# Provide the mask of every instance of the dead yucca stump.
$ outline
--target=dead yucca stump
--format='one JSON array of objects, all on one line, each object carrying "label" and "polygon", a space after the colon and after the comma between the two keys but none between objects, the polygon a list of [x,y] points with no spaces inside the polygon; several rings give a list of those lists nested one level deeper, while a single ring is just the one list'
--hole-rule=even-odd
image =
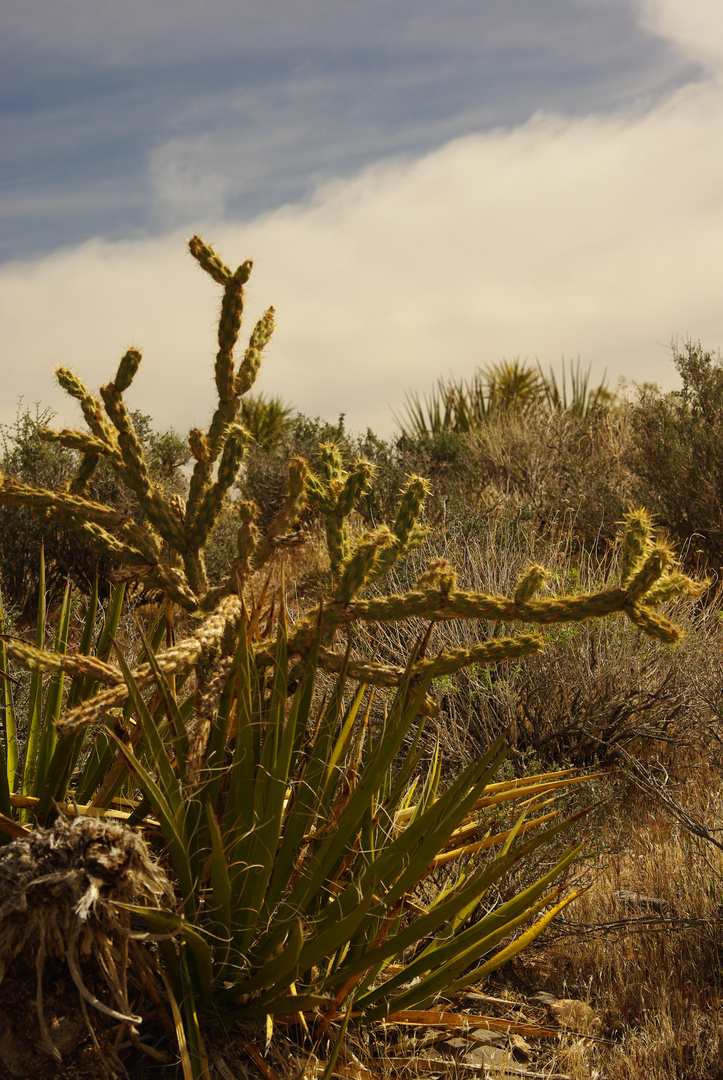
[{"label": "dead yucca stump", "polygon": [[56,1069],[77,1059],[93,1057],[96,1076],[104,1064],[106,1073],[114,1072],[108,1052],[110,1030],[125,1024],[135,1037],[134,1026],[142,1020],[132,1010],[128,996],[130,913],[115,905],[146,896],[156,905],[169,890],[168,882],[141,838],[120,824],[92,818],[75,818],[71,823],[60,817],[50,829],[40,829],[0,849],[0,1076],[19,1077],[56,1075]]}]

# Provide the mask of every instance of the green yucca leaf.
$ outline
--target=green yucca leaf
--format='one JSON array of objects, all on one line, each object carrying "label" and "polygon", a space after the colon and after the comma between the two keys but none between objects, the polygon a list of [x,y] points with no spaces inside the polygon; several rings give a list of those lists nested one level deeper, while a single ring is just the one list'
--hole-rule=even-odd
[{"label": "green yucca leaf", "polygon": [[[40,738],[32,792],[38,798],[44,789],[46,776],[57,740],[56,724],[60,716],[64,681],[64,673],[61,671],[51,676],[46,694],[42,728]],[[71,588],[68,582],[64,593],[54,646],[56,654],[65,655],[67,651],[71,606]]]},{"label": "green yucca leaf", "polygon": [[413,819],[404,831],[368,869],[367,874],[374,873],[381,885],[389,881],[390,887],[385,896],[385,903],[391,907],[424,876],[434,857],[467,814],[471,806],[507,756],[502,736],[493,745],[483,759],[467,768],[456,782],[451,785],[439,800]]},{"label": "green yucca leaf", "polygon": [[[326,781],[319,799],[319,817],[321,818],[330,810],[334,794],[338,787],[342,776],[342,761],[346,754],[353,736],[360,706],[367,688],[364,684],[360,684],[346,712],[339,735],[334,744],[326,769]],[[345,674],[341,674],[337,684],[342,689],[345,681]]]},{"label": "green yucca leaf", "polygon": [[376,742],[374,756],[367,762],[362,776],[334,828],[315,852],[306,867],[304,876],[282,906],[282,919],[307,910],[327,882],[332,879],[341,859],[352,847],[368,805],[387,777],[392,763],[423,702],[434,674],[432,667],[413,694],[409,687],[410,662],[404,687],[397,694],[390,715],[389,729],[384,740]]},{"label": "green yucca leaf", "polygon": [[[34,670],[31,677],[28,706],[25,753],[21,791],[23,795],[31,795],[33,787],[36,758],[39,744],[42,720],[42,672]],[[36,647],[43,650],[45,643],[46,598],[45,591],[45,568],[44,551],[41,546],[39,573],[39,588],[36,628]],[[33,813],[26,809],[21,812],[21,820],[29,820]]]},{"label": "green yucca leaf", "polygon": [[[504,928],[470,945],[464,950],[460,945],[455,951],[455,955],[445,964],[437,967],[407,989],[367,1012],[367,1020],[378,1019],[392,1012],[413,1008],[424,1009],[436,999],[441,992],[450,992],[452,986],[467,985],[481,977],[480,968],[475,968],[475,973],[456,980],[458,973],[468,968],[497,944],[503,938],[514,932],[522,925],[530,920],[559,896],[559,891],[534,904],[515,919],[511,919]],[[499,954],[482,966],[490,973],[503,963]]]},{"label": "green yucca leaf", "polygon": [[[1,592],[0,594],[0,672],[0,708],[2,712],[2,720],[4,739],[4,753],[2,743],[0,743],[0,765],[2,772],[0,779],[0,812],[8,817],[13,816],[9,797],[11,792],[15,792],[19,779],[19,752],[11,681],[8,672],[8,659],[5,641],[5,623]],[[6,843],[9,839],[4,832],[0,838],[0,843]]]},{"label": "green yucca leaf", "polygon": [[323,989],[339,984],[396,955],[437,931],[462,908],[481,896],[488,887],[506,873],[517,861],[513,855],[498,858],[472,875],[462,887],[452,892],[444,901],[416,919],[393,936],[389,936],[380,944],[351,964],[344,964],[331,976],[326,978],[321,984]]},{"label": "green yucca leaf", "polygon": [[[355,890],[346,894],[330,905],[333,910],[332,916],[324,920],[323,926],[320,920],[308,933],[306,940],[298,958],[294,974],[301,974],[326,961],[354,937],[358,929],[365,921],[374,902],[374,883],[370,883],[365,893]],[[268,994],[260,999],[261,1002],[272,995]]]},{"label": "green yucca leaf", "polygon": [[231,903],[232,889],[221,830],[213,810],[211,799],[207,797],[205,805],[209,833],[211,840],[211,867],[210,876],[212,893],[209,903],[209,919],[208,934],[215,944],[215,961],[218,981],[222,981],[226,978],[232,934],[233,921]]},{"label": "green yucca leaf", "polygon": [[[77,785],[76,797],[80,803],[90,802],[93,795],[108,774],[117,752],[114,744],[106,732],[101,730],[96,736]],[[114,641],[118,631],[125,597],[125,582],[115,586],[110,598],[95,650],[97,658],[106,662],[111,655]],[[97,692],[99,684],[89,678],[84,683],[78,694],[79,701],[87,700]],[[80,745],[84,743],[85,733],[81,731],[77,734]],[[124,718],[129,716],[128,710],[124,707]]]},{"label": "green yucca leaf", "polygon": [[285,624],[282,620],[278,636],[276,662],[268,706],[264,713],[265,729],[258,767],[255,772],[253,788],[252,818],[246,820],[247,833],[238,850],[237,856],[246,866],[242,890],[234,902],[246,913],[234,937],[234,945],[242,953],[249,947],[255,935],[255,927],[273,869],[279,841],[296,730],[296,722],[293,716],[284,724],[287,695],[287,661]]},{"label": "green yucca leaf", "polygon": [[278,953],[270,958],[251,976],[233,987],[234,998],[272,987],[279,989],[294,981],[305,940],[302,922],[297,918],[291,922],[287,940],[279,949]]},{"label": "green yucca leaf", "polygon": [[[78,652],[82,657],[91,655],[92,645],[98,606],[98,578],[95,577],[85,616]],[[80,676],[75,676],[71,681],[65,706],[67,712],[71,710],[92,693],[92,686],[87,685],[88,680]]]},{"label": "green yucca leaf", "polygon": [[[481,954],[473,951],[484,941],[484,951],[488,951],[500,940],[514,930],[517,918],[534,917],[529,914],[552,880],[562,872],[579,852],[580,847],[572,849],[557,863],[555,867],[527,889],[479,920],[467,930],[452,936],[437,935],[435,939],[399,973],[358,1001],[359,1007],[366,1007],[403,985],[419,979],[429,971],[436,973],[448,969],[448,965],[454,965],[462,956],[469,957],[461,965],[460,970],[477,960]],[[476,900],[462,910],[469,916],[476,905]]]},{"label": "green yucca leaf", "polygon": [[141,726],[145,745],[149,755],[153,770],[157,777],[157,789],[162,792],[165,802],[177,817],[183,813],[183,798],[179,786],[178,776],[168,759],[165,746],[159,735],[157,726],[147,707],[134,677],[120,649],[116,647],[116,658],[129,691],[129,697],[132,702],[137,721]]},{"label": "green yucca leaf", "polygon": [[539,936],[557,914],[587,890],[579,889],[569,894],[557,903],[536,923],[530,929],[515,940],[491,960],[454,982],[450,988],[450,992],[456,992],[471,983],[478,981],[503,965],[526,948]]},{"label": "green yucca leaf", "polygon": [[[82,731],[70,736],[62,735],[58,738],[49,766],[46,771],[39,804],[36,811],[37,820],[47,824],[53,815],[52,805],[54,801],[60,803],[66,798],[72,774],[86,739],[86,732]],[[88,603],[78,653],[87,656],[91,655],[92,644],[98,605],[98,580],[96,576]],[[93,693],[94,685],[91,679],[81,676],[74,676],[69,687],[65,707],[68,712]]]},{"label": "green yucca leaf", "polygon": [[[294,868],[305,835],[310,829],[319,800],[320,775],[310,775],[317,758],[317,745],[309,750],[309,758],[295,786],[295,790],[285,814],[283,836],[277,851],[275,863],[260,915],[260,923],[270,917],[293,876]],[[303,673],[301,682],[294,695],[287,725],[296,729],[295,754],[300,748],[299,730],[306,731],[309,722],[316,675],[315,658],[312,654]]]},{"label": "green yucca leaf", "polygon": [[144,658],[150,665],[156,680],[156,686],[164,706],[170,735],[170,741],[174,751],[176,761],[181,771],[181,777],[185,779],[185,764],[188,741],[184,719],[175,696],[171,691],[167,678],[160,669],[156,656],[157,645],[155,649],[152,643],[149,643],[141,629],[141,636],[144,646]]},{"label": "green yucca leaf", "polygon": [[230,1027],[240,1020],[269,1016],[283,1016],[307,1013],[322,1009],[330,1004],[331,999],[317,994],[301,994],[292,996],[288,995],[280,997],[262,1004],[251,1004],[224,1013],[223,1018],[224,1026]]},{"label": "green yucca leaf", "polygon": [[192,923],[184,916],[164,909],[150,906],[118,904],[126,909],[142,916],[153,934],[163,935],[170,934],[177,935],[181,946],[181,964],[183,960],[183,946],[188,946],[194,962],[196,977],[193,981],[194,987],[200,994],[202,1006],[206,1008],[211,1006],[214,975],[213,952],[205,938]]},{"label": "green yucca leaf", "polygon": [[[475,871],[457,888],[452,890],[445,899],[432,907],[423,915],[359,959],[348,965],[343,965],[332,977],[328,977],[321,986],[325,989],[356,975],[368,968],[401,953],[412,945],[434,933],[474,901],[478,901],[491,884],[500,879],[514,864],[551,839],[561,831],[572,826],[581,815],[576,816],[547,830],[544,834],[529,841],[516,852],[508,852]],[[369,993],[366,1000],[372,1002],[385,993],[383,988]],[[553,873],[560,873],[569,860],[566,855]]]},{"label": "green yucca leaf", "polygon": [[185,829],[185,815],[178,818],[161,788],[127,745],[116,736],[112,736],[127,761],[131,772],[160,822],[163,835],[173,862],[174,869],[178,877],[184,900],[184,909],[188,908],[189,916],[193,915],[198,902],[197,891],[198,879],[194,876],[189,860],[191,845]]}]

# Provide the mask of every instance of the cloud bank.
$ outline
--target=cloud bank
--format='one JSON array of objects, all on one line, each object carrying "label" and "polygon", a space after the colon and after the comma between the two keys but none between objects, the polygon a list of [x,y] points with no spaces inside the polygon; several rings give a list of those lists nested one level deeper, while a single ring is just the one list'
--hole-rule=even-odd
[{"label": "cloud bank", "polygon": [[[719,263],[723,242],[723,149],[715,136],[723,123],[723,88],[719,79],[720,56],[707,44],[715,12],[704,0],[687,8],[701,23],[679,30],[672,2],[644,7],[642,16],[693,52],[705,42],[708,76],[675,92],[652,108],[578,119],[542,112],[521,126],[460,138],[415,161],[391,160],[319,190],[311,204],[288,206],[240,225],[210,217],[197,228],[231,264],[252,256],[255,263],[247,304],[246,330],[270,303],[277,308],[277,329],[257,387],[280,394],[305,413],[334,419],[343,411],[351,428],[391,431],[391,408],[401,409],[407,388],[426,392],[441,374],[471,375],[478,364],[519,356],[557,366],[562,355],[593,364],[593,378],[653,380],[668,388],[677,381],[669,353],[670,339],[692,337],[715,349],[723,342]],[[128,400],[163,425],[187,426],[206,422],[213,404],[212,366],[218,290],[183,253],[184,236],[175,233],[161,239],[123,243],[92,242],[36,261],[8,263],[0,271],[0,335],[4,374],[0,420],[11,420],[18,396],[58,407],[61,422],[75,421],[75,412],[53,388],[51,370],[57,363],[73,367],[94,387],[112,377],[121,354],[132,343],[142,349],[145,359]]]}]

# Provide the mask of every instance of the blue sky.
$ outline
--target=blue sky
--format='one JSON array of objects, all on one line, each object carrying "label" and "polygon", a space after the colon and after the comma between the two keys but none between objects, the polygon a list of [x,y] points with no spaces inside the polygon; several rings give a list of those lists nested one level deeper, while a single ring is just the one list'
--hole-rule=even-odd
[{"label": "blue sky", "polygon": [[344,0],[124,0],[4,0],[0,17],[2,192],[0,200],[0,334],[6,386],[0,420],[10,419],[18,398],[52,404],[66,423],[75,417],[52,386],[51,367],[70,363],[95,386],[111,376],[123,348],[135,343],[146,355],[132,404],[179,428],[204,422],[212,404],[210,369],[216,296],[191,265],[182,242],[195,231],[210,239],[230,263],[255,258],[249,304],[251,319],[274,302],[279,327],[259,385],[315,415],[348,415],[351,426],[389,432],[408,388],[425,392],[441,374],[471,375],[477,365],[517,356],[558,366],[562,355],[592,363],[594,374],[674,384],[670,340],[691,336],[716,349],[723,339],[718,262],[723,234],[722,120],[723,16],[715,0]]}]

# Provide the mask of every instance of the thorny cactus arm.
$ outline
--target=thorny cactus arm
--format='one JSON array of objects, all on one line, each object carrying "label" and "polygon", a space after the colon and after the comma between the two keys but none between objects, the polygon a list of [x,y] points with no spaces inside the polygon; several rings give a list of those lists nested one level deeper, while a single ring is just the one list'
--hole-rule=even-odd
[{"label": "thorny cactus arm", "polygon": [[[233,353],[241,326],[245,285],[253,264],[247,260],[233,273],[199,237],[193,237],[188,246],[199,264],[224,289],[219,320],[215,378],[218,401],[208,432],[192,429],[188,439],[196,464],[185,509],[182,513],[156,484],[151,481],[143,448],[123,400],[141,362],[141,353],[133,347],[122,356],[115,379],[100,390],[102,401],[90,394],[78,376],[63,367],[55,372],[61,386],[78,401],[90,432],[41,430],[41,436],[80,453],[79,471],[65,493],[34,489],[6,480],[0,486],[0,500],[23,505],[50,520],[68,525],[125,568],[118,572],[125,578],[137,577],[166,591],[170,598],[190,612],[209,612],[222,596],[237,589],[239,565],[233,567],[224,586],[209,593],[203,550],[243,460],[248,437],[241,423],[241,397],[252,387],[261,363],[262,351],[272,335],[274,310],[270,308],[256,325],[237,372],[234,366]],[[138,524],[87,499],[88,484],[101,457],[105,457],[127,488],[136,495],[146,520]],[[291,491],[285,517],[291,527],[304,500],[303,477]],[[246,521],[240,521],[241,534],[248,530]],[[248,548],[248,538],[240,538],[241,547]]]},{"label": "thorny cactus arm", "polygon": [[[419,589],[405,595],[348,603],[328,601],[302,619],[288,638],[288,654],[306,658],[319,638],[323,644],[319,652],[319,667],[334,672],[342,670],[346,656],[327,646],[340,626],[379,620],[402,621],[413,616],[434,621],[455,618],[530,623],[557,624],[620,613],[627,615],[643,632],[666,642],[678,641],[682,633],[672,622],[649,606],[659,598],[683,594],[698,596],[708,587],[708,582],[696,582],[671,569],[673,554],[665,544],[655,544],[649,534],[652,547],[645,562],[625,588],[621,587],[577,596],[534,598],[547,576],[542,568],[534,565],[522,574],[511,598],[456,590],[453,573],[445,560],[436,560],[419,580]],[[194,636],[158,656],[158,665],[166,675],[190,670],[203,658],[227,655],[236,629],[246,616],[240,599],[228,596]],[[449,675],[471,664],[497,663],[542,651],[545,643],[538,633],[522,633],[444,652],[433,660],[418,658],[412,670],[412,678],[421,678],[433,662],[441,674]],[[61,721],[68,731],[102,720],[106,710],[124,702],[128,691],[119,674],[117,684],[105,690]],[[381,687],[399,687],[405,673],[400,667],[352,659],[347,668],[350,676]],[[45,654],[27,645],[13,657],[28,666],[43,669]],[[261,640],[255,647],[256,663],[262,667],[274,664],[275,649]],[[134,673],[141,687],[152,682],[152,671],[146,663]],[[641,520],[641,511],[631,511],[626,517],[626,524],[635,528]],[[48,658],[49,671],[73,658]],[[652,578],[652,583],[642,595],[639,589]],[[434,711],[433,701],[427,700],[425,711]]]}]

